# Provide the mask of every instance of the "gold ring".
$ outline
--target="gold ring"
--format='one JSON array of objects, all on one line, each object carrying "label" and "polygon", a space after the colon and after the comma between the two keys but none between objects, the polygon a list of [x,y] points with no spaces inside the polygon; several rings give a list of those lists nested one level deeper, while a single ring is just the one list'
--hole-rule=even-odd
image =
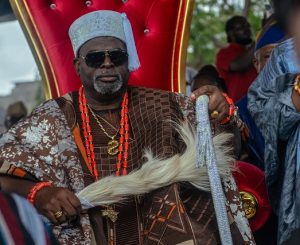
[{"label": "gold ring", "polygon": [[55,218],[58,219],[62,217],[63,215],[63,211],[59,210],[61,211],[57,211],[54,215]]},{"label": "gold ring", "polygon": [[210,114],[211,118],[215,119],[218,118],[219,114],[220,113],[216,110],[215,110]]}]

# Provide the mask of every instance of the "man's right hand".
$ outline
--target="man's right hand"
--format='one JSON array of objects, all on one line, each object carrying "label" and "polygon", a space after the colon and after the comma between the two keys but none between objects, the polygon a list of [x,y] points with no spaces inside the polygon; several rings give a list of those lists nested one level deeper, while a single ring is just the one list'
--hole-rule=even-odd
[{"label": "man's right hand", "polygon": [[77,217],[80,213],[81,209],[81,205],[79,199],[71,191],[66,188],[56,187],[46,187],[38,191],[35,198],[35,206],[40,213],[48,218],[51,222],[55,224],[59,224],[64,222],[70,219],[71,220]]}]

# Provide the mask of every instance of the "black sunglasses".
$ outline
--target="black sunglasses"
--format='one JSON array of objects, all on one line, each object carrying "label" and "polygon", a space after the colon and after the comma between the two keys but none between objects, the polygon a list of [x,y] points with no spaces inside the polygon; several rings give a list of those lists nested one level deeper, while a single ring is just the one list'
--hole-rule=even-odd
[{"label": "black sunglasses", "polygon": [[126,51],[121,49],[113,49],[111,50],[99,51],[95,51],[87,53],[85,57],[83,55],[82,57],[85,61],[87,65],[88,66],[94,68],[100,67],[104,62],[106,57],[108,56],[113,64],[116,66],[122,65],[123,64],[128,61],[128,55]]}]

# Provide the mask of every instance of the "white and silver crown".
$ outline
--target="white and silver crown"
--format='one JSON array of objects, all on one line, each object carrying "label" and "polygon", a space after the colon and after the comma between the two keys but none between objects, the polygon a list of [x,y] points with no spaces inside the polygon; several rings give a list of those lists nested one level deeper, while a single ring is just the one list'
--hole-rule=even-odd
[{"label": "white and silver crown", "polygon": [[113,11],[107,10],[100,10],[91,12],[81,16],[72,23],[69,29],[69,35],[72,45],[75,56],[82,45],[93,38],[107,36],[118,38],[126,44],[128,55],[128,67],[130,71],[136,70],[140,65],[140,64],[135,44],[132,30],[131,25],[125,13],[121,13]]}]

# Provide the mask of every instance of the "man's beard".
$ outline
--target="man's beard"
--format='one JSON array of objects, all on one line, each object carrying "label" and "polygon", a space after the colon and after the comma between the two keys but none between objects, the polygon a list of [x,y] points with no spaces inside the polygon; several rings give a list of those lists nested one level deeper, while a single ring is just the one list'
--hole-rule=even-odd
[{"label": "man's beard", "polygon": [[103,95],[111,95],[116,93],[121,90],[121,89],[123,85],[123,80],[120,74],[118,74],[118,77],[115,82],[109,83],[103,82],[95,78],[93,79],[94,89],[99,93]]},{"label": "man's beard", "polygon": [[236,37],[236,43],[240,44],[241,45],[247,45],[252,43],[252,38],[251,37],[247,38],[240,38]]}]

